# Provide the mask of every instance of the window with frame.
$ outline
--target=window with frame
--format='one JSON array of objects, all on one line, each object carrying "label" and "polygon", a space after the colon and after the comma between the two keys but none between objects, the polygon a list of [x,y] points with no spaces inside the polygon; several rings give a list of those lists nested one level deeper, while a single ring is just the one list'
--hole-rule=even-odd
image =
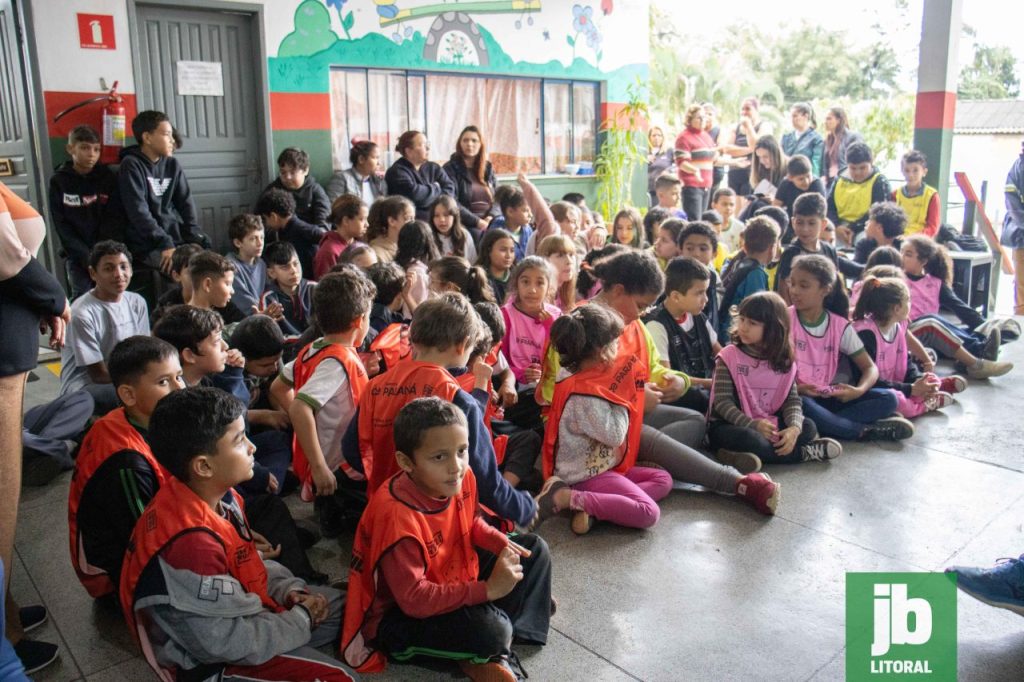
[{"label": "window with frame", "polygon": [[330,71],[333,162],[335,169],[348,168],[351,140],[370,139],[380,146],[382,163],[386,168],[398,157],[393,145],[406,129],[423,130],[427,135],[432,149],[431,160],[443,164],[455,152],[458,135],[467,124],[481,128],[489,158],[497,174],[564,172],[567,164],[593,160],[596,154],[598,83],[536,79],[338,67]]}]

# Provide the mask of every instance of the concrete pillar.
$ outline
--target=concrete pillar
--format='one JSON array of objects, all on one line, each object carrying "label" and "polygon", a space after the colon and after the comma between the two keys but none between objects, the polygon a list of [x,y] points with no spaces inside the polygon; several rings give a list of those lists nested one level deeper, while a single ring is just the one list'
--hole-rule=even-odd
[{"label": "concrete pillar", "polygon": [[955,114],[957,82],[959,74],[958,53],[962,24],[962,0],[927,0],[923,5],[922,31],[919,55],[918,85],[916,101],[914,147],[926,154],[930,166],[926,182],[939,190],[944,222],[951,172],[952,134]]}]

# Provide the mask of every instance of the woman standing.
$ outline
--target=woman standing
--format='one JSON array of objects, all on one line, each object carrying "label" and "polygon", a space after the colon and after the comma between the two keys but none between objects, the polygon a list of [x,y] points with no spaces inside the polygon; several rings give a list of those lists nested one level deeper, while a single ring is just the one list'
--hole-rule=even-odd
[{"label": "woman standing", "polygon": [[692,220],[699,220],[709,203],[713,176],[714,162],[718,155],[715,145],[709,134],[704,130],[705,116],[703,105],[695,104],[687,109],[685,120],[686,127],[675,141],[674,155],[678,170],[678,176],[683,185],[682,199],[684,212]]},{"label": "woman standing", "polygon": [[749,97],[743,101],[740,111],[740,120],[721,149],[722,153],[733,157],[728,173],[728,186],[735,191],[738,197],[745,197],[751,195],[750,176],[749,171],[755,146],[759,138],[772,132],[770,124],[762,120],[759,113],[759,100],[755,97]]},{"label": "woman standing", "polygon": [[793,126],[793,130],[784,134],[781,141],[782,150],[787,157],[792,157],[798,154],[803,154],[810,160],[812,168],[812,176],[817,178],[821,175],[824,140],[816,128],[816,120],[812,106],[806,102],[800,102],[793,105],[791,109],[791,119]]},{"label": "woman standing", "polygon": [[377,174],[380,156],[378,145],[370,140],[352,139],[350,155],[351,168],[334,173],[326,188],[327,195],[332,204],[335,199],[345,193],[360,197],[365,205],[370,207],[377,198],[388,194],[387,186],[382,175]]},{"label": "woman standing", "polygon": [[471,125],[463,129],[458,138],[456,149],[443,169],[455,185],[455,198],[460,207],[460,218],[463,227],[470,231],[475,241],[479,240],[480,233],[487,228],[494,217],[500,215],[500,209],[494,201],[494,194],[497,186],[495,173],[487,155],[486,146],[481,133],[477,127]]},{"label": "woman standing", "polygon": [[662,127],[658,125],[652,125],[648,132],[648,152],[647,156],[648,168],[648,192],[651,198],[651,205],[656,206],[658,202],[655,192],[655,180],[661,175],[674,167],[673,150],[665,144],[665,135]]},{"label": "woman standing", "polygon": [[863,137],[850,129],[848,118],[844,109],[837,106],[829,109],[825,119],[825,128],[827,133],[824,142],[824,159],[822,171],[822,178],[829,187],[846,167],[846,150],[852,143],[863,142]]}]

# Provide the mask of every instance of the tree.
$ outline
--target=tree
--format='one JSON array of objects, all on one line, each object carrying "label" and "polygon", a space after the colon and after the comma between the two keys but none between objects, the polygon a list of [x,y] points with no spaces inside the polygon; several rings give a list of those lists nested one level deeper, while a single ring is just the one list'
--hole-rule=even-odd
[{"label": "tree", "polygon": [[1020,80],[1015,72],[1016,62],[1013,54],[1007,46],[988,46],[976,42],[973,61],[961,69],[958,87],[958,97],[965,100],[976,99],[1005,99],[1016,98],[1020,93]]}]

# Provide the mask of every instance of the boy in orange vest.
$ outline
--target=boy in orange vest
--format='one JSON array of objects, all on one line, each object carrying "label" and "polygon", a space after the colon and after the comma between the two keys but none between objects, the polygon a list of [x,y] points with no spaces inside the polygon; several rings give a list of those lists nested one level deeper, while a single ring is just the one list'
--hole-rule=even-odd
[{"label": "boy in orange vest", "polygon": [[155,460],[146,439],[150,416],[157,402],[166,395],[184,387],[178,352],[171,344],[151,336],[133,336],[119,342],[111,352],[108,368],[112,384],[122,405],[95,422],[83,440],[76,462],[68,499],[69,540],[72,563],[79,579],[93,598],[116,594],[123,559],[130,535],[145,506],[164,482],[166,472]]},{"label": "boy in orange vest", "polygon": [[409,401],[394,419],[395,456],[399,469],[376,492],[363,516],[355,538],[341,645],[345,661],[362,672],[383,671],[386,656],[403,661],[421,655],[456,661],[472,680],[517,680],[511,665],[518,660],[511,651],[512,641],[545,645],[552,604],[550,594],[550,556],[545,541],[536,535],[516,536],[514,542],[484,521],[479,512],[475,477],[469,463],[469,434],[465,415],[455,405],[436,396]]},{"label": "boy in orange vest", "polygon": [[355,679],[344,666],[314,649],[337,640],[342,612],[342,593],[331,588],[308,586],[278,563],[264,560],[258,551],[239,496],[232,488],[252,476],[255,448],[245,435],[244,403],[219,389],[201,387],[179,390],[160,401],[150,420],[150,440],[154,456],[170,474],[146,508],[133,532],[121,573],[120,594],[124,615],[149,664],[164,679],[328,680],[343,681]]},{"label": "boy in orange vest", "polygon": [[480,406],[472,396],[463,390],[446,368],[465,368],[482,329],[479,317],[467,299],[462,294],[448,293],[421,303],[414,312],[410,329],[413,356],[370,381],[361,399],[355,424],[346,434],[342,449],[349,464],[366,473],[368,494],[371,498],[383,483],[399,470],[394,454],[393,423],[400,409],[415,398],[436,396],[455,404],[467,416],[470,449],[469,462],[478,483],[481,502],[499,516],[526,527],[536,515],[536,505],[528,493],[516,490],[499,473],[492,440],[484,422]]}]

